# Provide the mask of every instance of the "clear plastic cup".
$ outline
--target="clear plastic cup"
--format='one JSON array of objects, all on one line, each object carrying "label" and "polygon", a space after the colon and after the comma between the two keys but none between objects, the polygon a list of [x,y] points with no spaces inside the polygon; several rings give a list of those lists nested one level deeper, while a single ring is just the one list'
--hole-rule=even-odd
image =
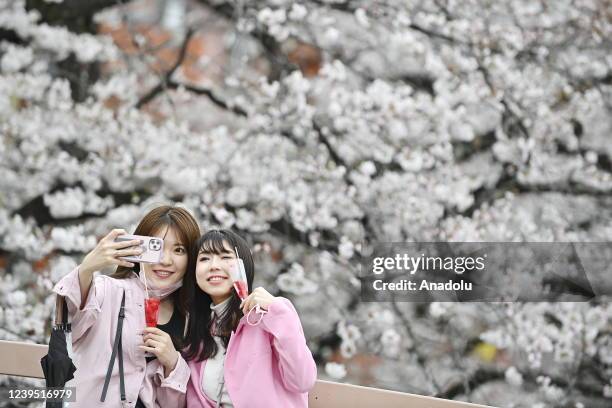
[{"label": "clear plastic cup", "polygon": [[248,295],[248,287],[245,269],[242,259],[237,258],[233,266],[230,270],[230,275],[232,280],[233,286],[241,300],[245,300]]},{"label": "clear plastic cup", "polygon": [[156,327],[158,322],[160,299],[158,298],[146,298],[145,301],[144,306],[146,326],[149,327]]}]

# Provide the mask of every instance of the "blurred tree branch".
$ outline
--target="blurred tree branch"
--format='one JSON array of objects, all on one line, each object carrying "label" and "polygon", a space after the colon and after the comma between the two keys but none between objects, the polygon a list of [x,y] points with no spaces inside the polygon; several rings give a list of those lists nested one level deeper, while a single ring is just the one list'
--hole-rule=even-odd
[{"label": "blurred tree branch", "polygon": [[41,21],[53,25],[60,25],[65,26],[71,31],[79,33],[95,33],[95,24],[93,24],[93,18],[94,14],[106,8],[122,4],[126,2],[122,0],[64,0],[60,3],[50,3],[44,0],[26,0],[26,10],[37,10],[41,15]]}]

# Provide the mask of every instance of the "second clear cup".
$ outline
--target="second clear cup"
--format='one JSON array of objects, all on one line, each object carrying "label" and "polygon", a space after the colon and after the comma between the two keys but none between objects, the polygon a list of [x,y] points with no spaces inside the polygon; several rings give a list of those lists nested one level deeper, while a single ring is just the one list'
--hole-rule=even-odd
[{"label": "second clear cup", "polygon": [[[230,273],[233,285],[233,286],[241,300],[245,300],[248,295],[248,287],[246,274],[244,265],[243,260],[237,257],[236,261],[230,269]],[[236,255],[238,256],[237,250],[236,251]]]}]

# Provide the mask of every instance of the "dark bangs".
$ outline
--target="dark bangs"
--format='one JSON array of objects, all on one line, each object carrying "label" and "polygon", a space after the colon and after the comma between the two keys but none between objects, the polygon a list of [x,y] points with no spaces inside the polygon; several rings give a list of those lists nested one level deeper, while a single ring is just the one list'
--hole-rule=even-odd
[{"label": "dark bangs", "polygon": [[179,243],[187,248],[189,247],[189,240],[186,232],[182,230],[172,218],[168,216],[158,219],[150,235],[155,235],[165,230],[165,233],[161,239],[165,239],[167,234],[171,230],[175,233]]},{"label": "dark bangs", "polygon": [[[234,243],[231,242],[231,237],[227,236],[218,230],[210,230],[201,237],[198,241],[196,246],[198,249],[197,253],[201,252],[219,255],[229,252],[233,252]],[[227,245],[231,248],[226,248]]]}]

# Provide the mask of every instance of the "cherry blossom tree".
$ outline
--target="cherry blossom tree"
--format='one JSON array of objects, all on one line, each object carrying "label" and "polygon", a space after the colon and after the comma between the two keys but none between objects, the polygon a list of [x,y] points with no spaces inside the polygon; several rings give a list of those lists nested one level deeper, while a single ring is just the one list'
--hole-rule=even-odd
[{"label": "cherry blossom tree", "polygon": [[[302,0],[177,0],[155,1],[0,0],[0,187],[0,338],[43,342],[47,339],[54,300],[49,289],[112,227],[131,228],[150,206],[171,201],[189,208],[205,227],[234,228],[252,242],[258,267],[256,283],[296,303],[311,348],[319,364],[321,378],[507,407],[607,407],[612,397],[612,308],[604,295],[589,303],[361,303],[359,263],[365,243],[410,241],[563,242],[612,240],[612,150],[607,142],[611,132],[612,74],[610,4],[606,0],[509,1],[467,0]],[[215,53],[202,55],[193,52],[200,39]],[[612,282],[602,279],[597,285],[610,289]],[[161,45],[153,33],[165,33]]]}]

